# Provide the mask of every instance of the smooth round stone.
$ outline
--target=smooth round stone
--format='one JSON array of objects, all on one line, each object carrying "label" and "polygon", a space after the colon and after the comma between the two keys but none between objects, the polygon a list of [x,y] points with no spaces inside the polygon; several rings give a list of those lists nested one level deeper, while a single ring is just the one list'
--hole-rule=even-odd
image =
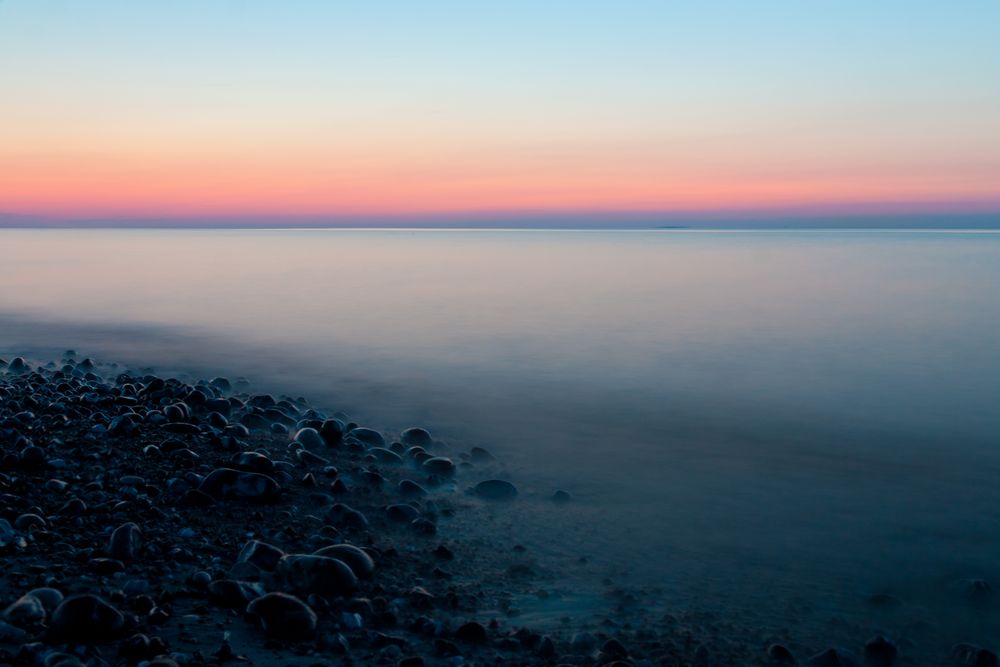
[{"label": "smooth round stone", "polygon": [[42,601],[33,595],[28,594],[21,597],[3,610],[2,615],[5,620],[15,626],[25,628],[44,622],[47,616],[47,611]]},{"label": "smooth round stone", "polygon": [[115,608],[96,595],[84,594],[66,598],[55,610],[49,625],[52,633],[62,640],[84,643],[92,643],[110,640],[120,634],[125,624],[124,616]]},{"label": "smooth round stone", "polygon": [[200,485],[198,490],[217,500],[230,498],[263,501],[271,500],[278,494],[279,486],[273,478],[263,474],[236,470],[228,468],[218,468],[207,475]]},{"label": "smooth round stone", "polygon": [[379,447],[375,447],[368,450],[368,454],[374,458],[378,462],[390,465],[401,465],[404,461],[397,453],[385,448]]},{"label": "smooth round stone", "polygon": [[211,380],[209,384],[219,390],[225,392],[231,391],[232,387],[231,383],[228,378],[222,377],[217,377]]},{"label": "smooth round stone", "polygon": [[390,520],[403,523],[407,523],[411,522],[419,517],[419,511],[411,505],[407,504],[395,504],[386,507],[386,512],[387,516]]},{"label": "smooth round stone", "polygon": [[475,621],[471,621],[464,624],[457,629],[454,636],[461,641],[473,643],[485,643],[488,639],[488,634],[486,628],[481,624]]},{"label": "smooth round stone", "polygon": [[574,634],[570,642],[571,648],[576,652],[584,653],[592,651],[597,646],[597,640],[591,633],[584,631]]},{"label": "smooth round stone", "polygon": [[418,446],[427,448],[431,446],[433,441],[429,432],[422,428],[412,427],[403,431],[400,435],[401,442],[409,446]]},{"label": "smooth round stone", "polygon": [[561,504],[569,503],[572,499],[572,495],[564,490],[556,490],[551,497],[551,499],[554,503]]},{"label": "smooth round stone", "polygon": [[317,616],[309,606],[296,597],[283,593],[269,593],[252,601],[245,610],[248,614],[257,618],[266,633],[274,638],[293,641],[310,639],[316,634]]},{"label": "smooth round stone", "polygon": [[517,496],[517,490],[515,486],[509,482],[497,479],[492,479],[480,482],[474,487],[473,491],[476,496],[489,500],[511,500]]},{"label": "smooth round stone", "polygon": [[890,667],[896,661],[898,654],[898,649],[895,643],[883,636],[880,635],[873,638],[866,643],[864,647],[864,654],[866,663],[875,667]]},{"label": "smooth round stone", "polygon": [[113,531],[109,540],[108,553],[111,558],[123,561],[129,561],[133,560],[137,557],[141,541],[141,532],[139,528],[135,523],[129,522],[120,526]]},{"label": "smooth round stone", "polygon": [[283,551],[277,547],[257,540],[251,540],[244,545],[239,554],[237,561],[251,563],[262,570],[273,572],[281,558],[285,555]]},{"label": "smooth round stone", "polygon": [[454,475],[456,468],[454,463],[449,458],[443,457],[432,457],[422,462],[422,467],[425,472],[445,477],[450,477]]},{"label": "smooth round stone", "polygon": [[22,449],[19,455],[19,462],[22,467],[33,469],[42,468],[47,465],[47,459],[43,449],[35,445],[28,445]]},{"label": "smooth round stone", "polygon": [[385,447],[386,443],[384,437],[378,432],[369,428],[359,427],[351,430],[346,434],[346,438],[362,443],[370,447]]},{"label": "smooth round stone", "polygon": [[495,460],[495,457],[487,450],[478,446],[474,446],[470,451],[470,458],[473,462],[480,463],[487,463]]},{"label": "smooth round stone", "polygon": [[64,599],[63,593],[53,588],[44,587],[31,590],[26,594],[36,598],[42,603],[47,613],[52,614],[58,606]]},{"label": "smooth round stone", "polygon": [[823,652],[813,656],[807,660],[806,664],[812,667],[857,667],[858,663],[853,654],[841,648],[831,648]]},{"label": "smooth round stone", "polygon": [[321,425],[319,429],[320,434],[328,446],[335,446],[339,444],[343,437],[345,429],[344,423],[338,419],[327,419]]},{"label": "smooth round stone", "polygon": [[47,525],[45,519],[36,514],[31,513],[27,513],[18,516],[15,520],[14,526],[18,531],[26,532],[34,528],[43,528]]},{"label": "smooth round stone", "polygon": [[409,479],[404,479],[399,482],[397,486],[399,493],[404,496],[413,497],[422,497],[428,495],[428,491],[419,484]]},{"label": "smooth round stone", "polygon": [[[342,527],[362,529],[367,528],[368,524],[367,518],[362,512],[351,507],[343,503],[335,503],[327,513],[327,518]],[[343,482],[339,478],[336,482]]]},{"label": "smooth round stone", "polygon": [[225,429],[229,424],[228,419],[222,414],[216,411],[212,411],[204,418],[209,425],[219,429]]},{"label": "smooth round stone", "polygon": [[308,427],[297,430],[293,440],[299,443],[304,447],[308,449],[318,449],[324,447],[326,443],[323,438],[317,430],[313,428]]},{"label": "smooth round stone", "polygon": [[369,579],[374,573],[376,565],[371,556],[361,548],[347,544],[338,544],[325,547],[313,552],[317,555],[338,559],[348,565],[358,579]]},{"label": "smooth round stone", "polygon": [[774,663],[782,665],[792,665],[796,664],[795,658],[791,651],[785,646],[781,644],[772,644],[768,647],[767,652],[768,658]]},{"label": "smooth round stone", "polygon": [[265,455],[258,452],[248,451],[238,453],[231,459],[232,465],[244,471],[255,472],[266,474],[270,474],[274,472],[275,468],[274,462]]},{"label": "smooth round stone", "polygon": [[307,595],[313,593],[326,596],[337,596],[348,595],[357,588],[357,578],[351,568],[341,560],[323,555],[308,555],[296,554],[283,556],[277,565],[277,574],[293,592]]},{"label": "smooth round stone", "polygon": [[249,582],[237,581],[229,579],[223,579],[210,582],[207,587],[209,598],[214,604],[223,607],[237,609],[245,609],[248,604],[260,597],[263,593],[262,589],[255,584]]}]

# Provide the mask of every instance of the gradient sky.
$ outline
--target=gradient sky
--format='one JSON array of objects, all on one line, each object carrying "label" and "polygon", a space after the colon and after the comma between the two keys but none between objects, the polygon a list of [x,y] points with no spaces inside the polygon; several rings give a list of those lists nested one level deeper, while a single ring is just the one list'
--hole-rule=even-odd
[{"label": "gradient sky", "polygon": [[444,2],[0,0],[0,213],[8,219],[202,219],[218,217],[389,219],[395,216],[586,215],[723,211],[869,212],[1000,211],[1000,2],[915,0],[614,2]]}]

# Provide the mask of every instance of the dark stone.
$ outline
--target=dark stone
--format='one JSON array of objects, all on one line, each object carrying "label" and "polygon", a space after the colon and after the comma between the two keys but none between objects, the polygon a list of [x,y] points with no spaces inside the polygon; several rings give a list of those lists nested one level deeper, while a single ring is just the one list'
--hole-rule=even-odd
[{"label": "dark stone", "polygon": [[210,601],[219,606],[237,609],[245,609],[247,604],[261,596],[263,592],[258,585],[247,582],[237,581],[229,579],[211,581],[207,588]]},{"label": "dark stone", "polygon": [[108,641],[120,635],[125,626],[125,618],[118,610],[97,596],[89,594],[68,597],[55,610],[49,625],[51,633],[57,638],[64,641],[73,641],[86,644]]},{"label": "dark stone", "polygon": [[830,648],[823,652],[813,656],[807,660],[807,665],[813,667],[856,667],[858,663],[854,655],[842,648]]},{"label": "dark stone", "polygon": [[431,446],[433,441],[429,432],[422,428],[412,427],[403,431],[400,436],[401,442],[409,446],[418,446],[427,448]]},{"label": "dark stone", "polygon": [[279,489],[277,482],[272,478],[263,474],[243,471],[227,468],[219,468],[208,474],[199,486],[199,490],[217,500],[230,498],[263,501],[268,501],[277,496]]},{"label": "dark stone", "polygon": [[419,511],[411,505],[405,504],[396,504],[386,507],[387,516],[390,520],[402,523],[408,523],[413,521],[419,517]]},{"label": "dark stone", "polygon": [[378,432],[372,429],[362,427],[358,427],[351,430],[346,434],[345,438],[362,443],[370,447],[385,447],[386,443],[384,437]]},{"label": "dark stone", "polygon": [[333,558],[341,561],[347,565],[358,579],[369,579],[374,573],[376,564],[370,555],[359,547],[347,544],[338,544],[325,547],[316,551],[315,555]]},{"label": "dark stone", "polygon": [[452,477],[455,473],[456,466],[449,458],[443,457],[432,457],[427,459],[423,462],[422,467],[426,472],[443,477]]},{"label": "dark stone", "polygon": [[283,593],[269,593],[252,601],[246,608],[247,613],[257,619],[266,633],[275,638],[292,641],[307,640],[316,636],[317,615],[309,606],[296,597]]},{"label": "dark stone", "polygon": [[4,620],[17,627],[28,628],[44,622],[47,617],[47,611],[41,600],[29,594],[21,597],[3,610],[2,615]]},{"label": "dark stone", "polygon": [[296,554],[283,556],[277,565],[277,574],[291,591],[306,595],[315,593],[326,596],[337,596],[348,595],[357,588],[357,578],[351,568],[341,560],[321,555],[306,555]]},{"label": "dark stone", "polygon": [[399,482],[397,487],[401,495],[412,497],[422,497],[428,494],[427,490],[417,483],[408,479],[404,479]]},{"label": "dark stone", "polygon": [[480,482],[474,487],[473,491],[476,496],[489,500],[511,500],[517,496],[517,490],[515,486],[509,482],[497,479],[492,479]]},{"label": "dark stone", "polygon": [[293,439],[294,441],[299,443],[304,447],[308,449],[317,449],[325,446],[325,441],[317,430],[313,428],[302,428],[297,431]]},{"label": "dark stone", "polygon": [[274,571],[276,568],[280,559],[285,555],[281,549],[266,543],[256,540],[251,540],[244,545],[238,557],[237,561],[251,563],[261,570],[268,571]]},{"label": "dark stone", "polygon": [[864,647],[864,655],[867,663],[876,667],[890,667],[896,660],[898,656],[898,649],[895,643],[884,636],[880,635],[873,638],[866,643]]},{"label": "dark stone", "polygon": [[472,643],[485,643],[488,639],[488,634],[486,628],[479,622],[471,621],[464,624],[457,629],[454,636],[461,641]]},{"label": "dark stone", "polygon": [[108,554],[111,558],[127,562],[133,560],[137,557],[141,541],[141,532],[139,528],[135,523],[130,522],[122,525],[115,529],[112,533],[109,541]]},{"label": "dark stone", "polygon": [[786,646],[779,644],[772,644],[767,648],[767,653],[770,660],[778,664],[785,665],[793,665],[797,663],[794,656]]}]

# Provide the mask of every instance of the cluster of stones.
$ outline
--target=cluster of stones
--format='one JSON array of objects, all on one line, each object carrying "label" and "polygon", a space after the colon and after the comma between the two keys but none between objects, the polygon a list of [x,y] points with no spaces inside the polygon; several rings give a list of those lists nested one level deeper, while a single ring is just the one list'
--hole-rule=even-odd
[{"label": "cluster of stones", "polygon": [[[150,373],[132,374],[66,353],[61,363],[35,367],[20,358],[0,362],[0,553],[4,566],[0,586],[0,663],[70,667],[86,664],[213,664],[236,658],[229,636],[258,632],[267,648],[288,646],[318,656],[351,656],[414,666],[427,663],[455,664],[499,641],[506,651],[548,652],[551,641],[529,630],[516,637],[496,622],[483,624],[471,619],[484,599],[483,582],[468,576],[468,584],[454,584],[455,546],[441,542],[440,522],[453,514],[459,473],[485,471],[495,460],[484,448],[474,448],[455,459],[440,454],[445,447],[422,428],[408,428],[390,442],[381,432],[355,424],[344,414],[323,415],[301,399],[246,393],[244,382],[219,378],[191,383]],[[518,492],[507,480],[485,479],[467,490],[484,500],[512,500]],[[214,646],[180,651],[175,643],[198,644],[201,640]]]}]

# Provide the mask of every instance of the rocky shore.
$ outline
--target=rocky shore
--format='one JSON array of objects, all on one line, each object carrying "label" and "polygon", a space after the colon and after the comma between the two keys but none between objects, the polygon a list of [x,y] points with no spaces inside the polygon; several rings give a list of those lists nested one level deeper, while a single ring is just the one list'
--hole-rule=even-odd
[{"label": "rocky shore", "polygon": [[[0,664],[52,667],[114,665],[191,666],[246,662],[257,665],[612,665],[799,664],[783,641],[726,641],[720,637],[737,634],[720,619],[681,613],[655,615],[633,594],[615,590],[617,616],[584,628],[555,623],[529,628],[519,624],[513,594],[547,595],[523,546],[462,533],[463,517],[487,507],[500,514],[520,501],[516,480],[506,479],[492,454],[484,449],[450,447],[419,426],[391,435],[353,422],[346,414],[321,412],[302,398],[251,393],[245,381],[220,378],[192,382],[81,359],[71,350],[58,361],[41,365],[16,358],[0,361]],[[894,664],[899,650],[891,640],[877,636],[856,652],[831,648],[803,661],[813,665]],[[996,655],[970,645],[959,658],[968,665],[995,665]],[[557,491],[547,502],[571,503],[570,495]]]}]

